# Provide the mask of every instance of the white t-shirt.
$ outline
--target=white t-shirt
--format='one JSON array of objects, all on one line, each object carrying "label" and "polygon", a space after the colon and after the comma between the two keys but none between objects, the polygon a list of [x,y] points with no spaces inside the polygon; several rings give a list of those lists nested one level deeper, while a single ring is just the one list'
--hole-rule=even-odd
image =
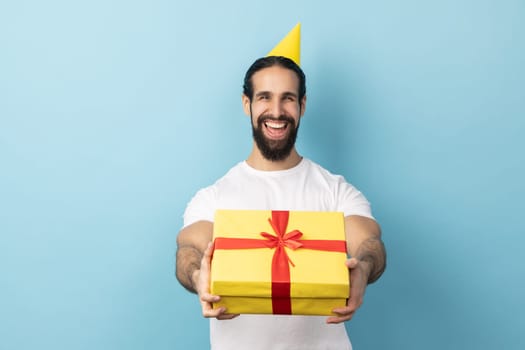
[{"label": "white t-shirt", "polygon": [[[369,202],[357,189],[345,181],[342,176],[332,174],[321,166],[304,158],[296,167],[281,171],[262,171],[252,168],[245,162],[240,162],[214,184],[197,192],[188,205],[184,214],[184,227],[202,219],[213,222],[216,209],[283,210],[310,211],[342,211],[345,216],[358,215],[372,218]],[[222,320],[210,319],[210,342],[213,350],[238,350],[318,349],[348,350],[352,348],[344,324],[326,324],[326,316],[270,315],[241,315],[233,320]]]}]

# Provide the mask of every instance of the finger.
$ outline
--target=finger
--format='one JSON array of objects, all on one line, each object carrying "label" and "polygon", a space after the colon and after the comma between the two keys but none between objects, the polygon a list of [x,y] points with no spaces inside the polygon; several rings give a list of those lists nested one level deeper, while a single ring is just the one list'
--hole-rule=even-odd
[{"label": "finger", "polygon": [[230,314],[226,313],[227,309],[225,307],[221,307],[214,309],[213,308],[209,303],[208,307],[204,308],[203,306],[203,316],[209,318],[216,318],[220,320],[227,320],[232,319],[240,315],[236,314]]},{"label": "finger", "polygon": [[335,308],[331,311],[336,314],[338,315],[336,316],[345,316],[353,313],[357,310],[355,308],[348,306],[345,307]]},{"label": "finger", "polygon": [[213,243],[209,241],[208,245],[203,254],[203,259],[201,259],[201,270],[209,271],[210,269],[211,260],[213,248]]},{"label": "finger", "polygon": [[200,294],[200,298],[201,300],[206,302],[213,303],[220,301],[221,297],[218,295],[212,294],[208,291],[205,291]]},{"label": "finger", "polygon": [[350,258],[345,261],[346,266],[350,269],[352,269],[356,267],[358,265],[359,261],[355,258]]},{"label": "finger", "polygon": [[214,309],[210,307],[211,308],[203,308],[203,316],[207,318],[218,318],[226,312],[226,309],[223,307],[218,308]]},{"label": "finger", "polygon": [[214,242],[210,241],[207,246],[207,247],[204,252],[204,255],[211,258],[213,250],[213,243]]},{"label": "finger", "polygon": [[351,320],[352,316],[340,317],[330,316],[332,317],[327,318],[326,323],[329,324],[337,324]]},{"label": "finger", "polygon": [[332,316],[327,319],[327,323],[338,323],[350,320],[358,309],[358,305],[355,305],[350,299],[347,306],[334,308],[332,312],[337,315],[333,316]]},{"label": "finger", "polygon": [[[349,321],[353,316],[355,312],[355,311],[344,310],[344,311],[340,309],[336,309],[332,310],[338,315],[334,316],[331,316],[327,318],[326,323],[333,324]],[[338,310],[337,312],[335,311]]]},{"label": "finger", "polygon": [[233,319],[239,316],[239,314],[229,314],[225,313],[223,314],[218,316],[217,319],[222,320],[228,320]]},{"label": "finger", "polygon": [[213,303],[220,301],[220,297],[212,295],[208,293],[204,293],[200,298],[202,310],[202,314],[206,317],[215,317],[222,313],[226,311],[226,307],[218,307],[214,308],[214,304]]}]

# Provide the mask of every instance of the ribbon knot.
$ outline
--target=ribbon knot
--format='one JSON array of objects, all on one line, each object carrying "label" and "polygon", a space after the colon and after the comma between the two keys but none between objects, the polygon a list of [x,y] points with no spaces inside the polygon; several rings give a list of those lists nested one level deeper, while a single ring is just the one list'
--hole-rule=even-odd
[{"label": "ribbon knot", "polygon": [[[286,234],[287,223],[288,224],[287,212],[274,211],[275,215],[272,215],[272,218],[267,218],[276,235],[265,232],[261,232],[260,235],[267,239],[267,247],[277,249],[276,255],[281,256],[281,259],[285,258],[285,261],[294,267],[295,265],[288,255],[284,247],[287,247],[293,250],[296,250],[304,245],[299,240],[304,234],[298,230],[294,230]],[[281,264],[284,260],[280,260]]]}]

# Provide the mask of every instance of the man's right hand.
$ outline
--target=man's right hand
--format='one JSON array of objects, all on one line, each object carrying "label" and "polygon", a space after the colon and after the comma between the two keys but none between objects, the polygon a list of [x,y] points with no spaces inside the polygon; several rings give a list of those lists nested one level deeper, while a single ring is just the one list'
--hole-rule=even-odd
[{"label": "man's right hand", "polygon": [[213,244],[210,242],[205,250],[201,262],[200,270],[195,270],[192,277],[194,284],[196,290],[201,304],[203,316],[207,318],[216,318],[220,320],[225,320],[234,318],[238,316],[238,314],[228,314],[225,307],[213,308],[213,303],[216,303],[220,301],[220,296],[210,294],[210,282],[211,260],[213,248]]}]

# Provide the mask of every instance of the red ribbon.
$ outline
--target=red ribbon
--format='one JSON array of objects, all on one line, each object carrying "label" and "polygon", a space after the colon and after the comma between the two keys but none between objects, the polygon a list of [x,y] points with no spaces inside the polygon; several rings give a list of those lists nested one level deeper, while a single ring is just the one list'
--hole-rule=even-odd
[{"label": "red ribbon", "polygon": [[285,247],[295,250],[300,248],[316,250],[339,252],[346,252],[346,242],[343,240],[301,240],[303,233],[297,230],[286,233],[289,216],[289,211],[272,211],[272,218],[268,219],[276,235],[265,232],[259,234],[266,239],[234,238],[216,237],[214,244],[214,249],[242,249],[265,248],[275,249],[272,260],[272,308],[274,314],[292,314],[290,292],[291,288],[290,277],[290,265],[295,266],[287,254]]}]

